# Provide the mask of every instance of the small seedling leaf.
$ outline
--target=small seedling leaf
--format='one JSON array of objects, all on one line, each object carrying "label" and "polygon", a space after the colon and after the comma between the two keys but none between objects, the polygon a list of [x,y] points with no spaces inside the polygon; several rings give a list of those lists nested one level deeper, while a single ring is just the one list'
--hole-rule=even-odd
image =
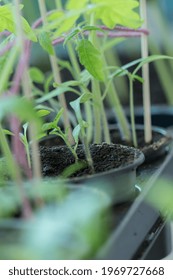
[{"label": "small seedling leaf", "polygon": [[81,128],[79,124],[73,129],[73,130],[72,134],[74,138],[76,144],[78,144],[79,141],[79,137]]},{"label": "small seedling leaf", "polygon": [[137,80],[141,83],[145,82],[144,81],[144,79],[138,75],[132,75],[133,80]]},{"label": "small seedling leaf", "polygon": [[43,72],[39,69],[35,67],[31,67],[29,70],[29,74],[32,81],[38,83],[42,84],[44,81],[44,76]]},{"label": "small seedling leaf", "polygon": [[10,130],[4,129],[3,130],[3,131],[5,135],[14,136],[14,132],[13,134]]},{"label": "small seedling leaf", "polygon": [[55,126],[53,122],[49,122],[51,123],[44,123],[42,127],[42,131],[46,131],[44,132],[49,131],[55,129]]},{"label": "small seedling leaf", "polygon": [[64,41],[64,45],[69,41],[80,32],[79,28],[76,28],[76,29],[69,33],[66,37]]},{"label": "small seedling leaf", "polygon": [[162,59],[173,59],[173,57],[168,56],[164,55],[152,55],[150,56],[146,57],[148,58],[141,58],[141,62],[139,64],[135,69],[133,72],[133,75],[135,75],[141,67],[147,63],[149,63]]},{"label": "small seedling leaf", "polygon": [[58,96],[62,94],[63,93],[70,91],[74,91],[73,90],[72,88],[61,86],[63,87],[59,87],[52,91],[39,98],[38,98],[36,102],[39,103],[41,103],[53,98]]},{"label": "small seedling leaf", "polygon": [[84,161],[81,161],[77,162],[73,164],[72,164],[65,169],[60,176],[65,179],[66,178],[68,178],[78,171],[79,171],[87,167],[87,163]]},{"label": "small seedling leaf", "polygon": [[44,117],[50,114],[50,111],[48,110],[41,110],[37,111],[38,116],[40,117]]},{"label": "small seedling leaf", "polygon": [[90,93],[85,93],[81,95],[80,99],[80,103],[84,103],[93,98],[93,95]]},{"label": "small seedling leaf", "polygon": [[105,30],[102,29],[96,26],[85,26],[80,29],[83,31],[97,31],[105,33]]},{"label": "small seedling leaf", "polygon": [[53,123],[57,125],[58,125],[59,121],[63,114],[64,110],[65,109],[61,108],[60,111],[59,111],[54,119]]}]

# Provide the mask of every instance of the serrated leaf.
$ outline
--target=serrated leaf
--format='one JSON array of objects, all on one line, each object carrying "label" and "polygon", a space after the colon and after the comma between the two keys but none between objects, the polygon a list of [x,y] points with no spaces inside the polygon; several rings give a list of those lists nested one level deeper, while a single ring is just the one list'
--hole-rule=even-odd
[{"label": "serrated leaf", "polygon": [[88,2],[88,0],[82,0],[78,1],[74,0],[68,0],[67,5],[66,3],[66,8],[67,10],[80,9],[84,8],[85,6]]},{"label": "serrated leaf", "polygon": [[92,76],[98,80],[102,81],[104,80],[103,65],[101,55],[98,49],[96,49],[94,45],[88,40],[87,39],[83,39],[79,41],[79,42],[76,49],[77,49],[78,54],[80,62],[88,71]]},{"label": "serrated leaf", "polygon": [[41,45],[43,49],[51,55],[55,54],[54,53],[54,48],[53,48],[51,40],[48,32],[42,31],[39,35],[38,37],[40,45]]},{"label": "serrated leaf", "polygon": [[[0,23],[1,21],[0,28],[0,32],[7,30],[12,33],[16,34],[16,23],[13,14],[13,10],[12,12],[13,7],[11,4],[7,4],[7,5],[0,6]],[[37,38],[35,34],[27,21],[22,17],[21,17],[23,28],[24,31],[27,37],[31,40],[35,42],[37,41]],[[24,5],[21,5],[21,9],[23,6]]]},{"label": "serrated leaf", "polygon": [[49,22],[48,28],[50,29],[48,30],[53,30],[54,32],[54,38],[56,38],[60,36],[64,33],[69,32],[74,25],[76,21],[79,17],[80,16],[80,12],[75,10],[71,11],[67,11],[66,14],[64,12],[60,11],[56,11],[54,12],[50,15],[47,18]]},{"label": "serrated leaf", "polygon": [[139,2],[135,0],[125,0],[127,1],[119,0],[92,0],[90,1],[94,4],[98,4],[97,8],[95,10],[95,16],[97,19],[101,19],[104,24],[108,27],[110,28],[114,28],[117,24],[133,28],[137,28],[141,25],[141,21],[139,16],[137,12],[134,11],[134,8],[136,8],[139,6]]},{"label": "serrated leaf", "polygon": [[69,14],[68,16],[68,13],[62,22],[60,22],[60,23],[57,27],[57,31],[54,32],[54,38],[56,38],[67,32],[73,28],[76,22],[80,15],[80,14],[75,15],[71,14],[73,15]]}]

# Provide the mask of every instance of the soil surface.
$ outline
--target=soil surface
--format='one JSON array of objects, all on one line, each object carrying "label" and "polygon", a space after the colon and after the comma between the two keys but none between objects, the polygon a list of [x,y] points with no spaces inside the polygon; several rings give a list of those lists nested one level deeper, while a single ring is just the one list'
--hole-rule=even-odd
[{"label": "soil surface", "polygon": [[[133,163],[135,158],[136,160],[140,153],[139,151],[130,147],[125,147],[121,145],[113,144],[109,144],[103,143],[98,145],[96,144],[90,144],[90,150],[93,161],[95,173],[97,173],[109,170],[116,168],[121,168]],[[56,176],[61,175],[64,170],[71,165],[75,163],[74,157],[68,147],[64,145],[65,146],[51,146],[53,147],[45,146],[40,146],[40,153],[42,165],[42,170],[43,176]],[[85,165],[84,167],[70,176],[71,177],[77,177],[92,174],[91,168]],[[85,155],[83,145],[79,145],[77,149],[78,158],[80,162],[86,163]]]},{"label": "soil surface", "polygon": [[[144,131],[139,129],[136,130],[137,135],[138,147],[144,154],[145,156],[145,160],[149,161],[154,159],[164,154],[168,151],[169,145],[172,140],[172,137],[169,136],[157,131],[152,131],[152,141],[149,143],[145,143],[144,138]],[[116,129],[112,129],[111,132],[111,139],[113,143],[120,143],[123,145],[133,146],[133,145],[132,141],[127,142],[120,137],[120,134],[118,130]]]}]

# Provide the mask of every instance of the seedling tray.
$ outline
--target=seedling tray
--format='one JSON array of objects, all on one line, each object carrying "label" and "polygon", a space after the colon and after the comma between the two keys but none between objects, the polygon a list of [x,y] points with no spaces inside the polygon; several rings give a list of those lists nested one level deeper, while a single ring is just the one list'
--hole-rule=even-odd
[{"label": "seedling tray", "polygon": [[113,217],[114,229],[111,234],[109,239],[104,245],[98,253],[96,257],[98,259],[119,260],[144,259],[161,232],[162,232],[165,226],[166,222],[161,216],[159,211],[155,209],[150,205],[146,202],[146,198],[149,192],[152,188],[157,187],[157,181],[161,177],[166,177],[173,178],[171,167],[173,166],[173,149],[171,146],[168,154],[149,164],[144,164],[138,168],[137,173],[137,185],[141,188],[141,192],[133,202],[120,205],[116,206],[112,209],[113,211]]}]

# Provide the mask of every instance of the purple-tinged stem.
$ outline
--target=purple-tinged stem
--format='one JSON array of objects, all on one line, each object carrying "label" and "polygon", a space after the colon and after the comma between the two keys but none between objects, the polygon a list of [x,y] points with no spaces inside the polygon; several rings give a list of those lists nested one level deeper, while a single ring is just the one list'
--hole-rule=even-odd
[{"label": "purple-tinged stem", "polygon": [[[126,28],[120,28],[121,32],[120,33],[119,28],[117,29],[111,30],[106,27],[103,27],[102,25],[102,29],[105,30],[110,31],[107,34],[108,37],[111,38],[128,38],[141,37],[142,34],[149,34],[147,30],[143,29],[134,30]],[[55,39],[54,39],[52,43],[54,46],[64,42],[65,38],[66,37],[60,37]],[[106,35],[103,33],[98,31],[97,34],[98,37],[103,37]],[[91,33],[89,31],[85,31],[84,34],[86,36],[87,36]]]},{"label": "purple-tinged stem", "polygon": [[[21,123],[19,119],[14,116],[13,115],[10,119],[10,128],[14,135],[12,138],[12,150],[17,162],[18,163],[20,167],[22,167],[27,177],[31,179],[32,177],[32,172],[28,164],[26,156],[25,148],[23,144],[20,139],[19,135],[21,126]],[[28,63],[29,57],[29,51],[28,44],[26,41],[25,46],[25,54],[22,55],[16,69],[13,79],[12,86],[9,92],[8,93],[9,96],[14,96],[18,94],[20,89],[21,78],[25,70]]]},{"label": "purple-tinged stem", "polygon": [[97,26],[104,30],[113,31],[125,31],[130,32],[130,31],[134,32],[133,31],[145,34],[145,35],[149,35],[149,31],[147,29],[143,28],[134,29],[126,27],[120,26],[116,26],[115,28],[111,29],[103,25],[101,26]]},{"label": "purple-tinged stem", "polygon": [[2,56],[7,52],[14,46],[15,42],[15,41],[11,42],[8,42],[5,47],[0,50],[0,56]]},{"label": "purple-tinged stem", "polygon": [[8,37],[11,33],[8,31],[2,31],[4,32],[0,32],[0,36],[3,36]]}]

